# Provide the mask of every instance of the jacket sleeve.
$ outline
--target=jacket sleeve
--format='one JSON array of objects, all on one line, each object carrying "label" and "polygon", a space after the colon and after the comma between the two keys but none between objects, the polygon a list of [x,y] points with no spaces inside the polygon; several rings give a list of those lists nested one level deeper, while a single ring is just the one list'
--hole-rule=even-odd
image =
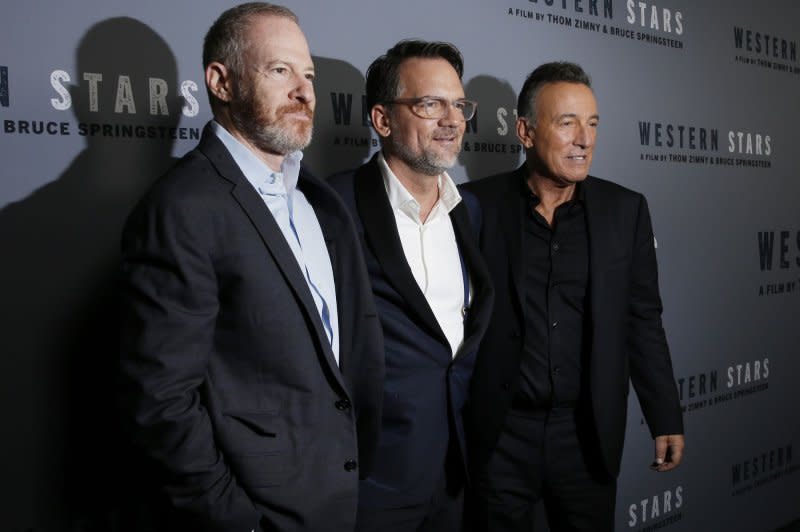
[{"label": "jacket sleeve", "polygon": [[639,196],[631,271],[628,349],[632,382],[638,397],[652,436],[683,433],[682,415],[670,355],[661,317],[662,304],[659,292],[655,244],[647,202],[643,196]]},{"label": "jacket sleeve", "polygon": [[157,197],[152,198],[133,213],[123,233],[122,295],[124,304],[119,380],[119,398],[125,422],[135,442],[163,470],[162,487],[173,506],[186,518],[187,529],[210,531],[250,531],[258,528],[261,515],[232,474],[217,446],[211,421],[201,398],[211,351],[218,306],[218,288],[209,250],[208,211],[187,201],[169,202]]},{"label": "jacket sleeve", "polygon": [[463,187],[458,187],[467,211],[471,229],[476,242],[480,242],[480,238],[483,224],[483,214],[481,206],[476,196],[471,192]]}]

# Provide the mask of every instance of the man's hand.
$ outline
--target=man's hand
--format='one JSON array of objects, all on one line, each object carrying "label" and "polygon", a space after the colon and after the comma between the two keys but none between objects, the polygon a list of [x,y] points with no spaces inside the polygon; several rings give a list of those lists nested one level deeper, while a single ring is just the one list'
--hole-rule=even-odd
[{"label": "man's hand", "polygon": [[663,472],[671,470],[677,467],[681,462],[685,444],[684,435],[680,434],[675,434],[671,435],[664,435],[655,437],[655,462],[650,466],[654,471]]}]

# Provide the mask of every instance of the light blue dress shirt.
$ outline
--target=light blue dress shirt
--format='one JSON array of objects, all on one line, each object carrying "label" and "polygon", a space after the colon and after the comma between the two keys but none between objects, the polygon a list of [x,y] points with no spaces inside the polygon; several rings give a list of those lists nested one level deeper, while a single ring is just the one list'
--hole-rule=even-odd
[{"label": "light blue dress shirt", "polygon": [[217,122],[211,121],[212,129],[228,150],[246,178],[261,196],[280,229],[294,255],[307,283],[328,337],[335,359],[339,362],[338,315],[334,278],[330,258],[321,227],[312,206],[302,192],[297,187],[302,157],[302,151],[293,152],[285,157],[280,172],[274,171],[234,137]]}]

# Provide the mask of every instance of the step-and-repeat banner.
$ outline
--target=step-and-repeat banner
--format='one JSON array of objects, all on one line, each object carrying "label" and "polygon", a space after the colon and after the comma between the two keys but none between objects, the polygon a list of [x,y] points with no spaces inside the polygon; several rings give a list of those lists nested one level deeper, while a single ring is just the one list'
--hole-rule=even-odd
[{"label": "step-and-repeat banner", "polygon": [[[542,62],[563,59],[580,63],[591,74],[602,118],[592,173],[642,192],[649,198],[657,242],[665,321],[686,422],[687,452],[683,466],[668,475],[651,473],[652,443],[633,393],[617,505],[617,530],[724,531],[768,531],[800,517],[800,171],[797,142],[800,119],[800,5],[794,0],[659,0],[387,0],[289,1],[308,37],[318,72],[316,133],[305,162],[320,176],[362,164],[377,148],[364,105],[364,72],[372,60],[400,39],[413,37],[454,42],[465,54],[465,93],[480,102],[477,115],[469,124],[454,178],[464,182],[516,167],[523,159],[514,132],[516,95],[529,71]],[[0,393],[4,494],[0,503],[0,528],[16,532],[122,530],[132,525],[125,494],[135,490],[124,440],[115,429],[113,368],[116,356],[116,280],[120,229],[127,212],[153,180],[196,143],[210,113],[203,83],[200,46],[208,26],[231,3],[220,1],[125,2],[44,0],[4,6],[0,20],[0,367]]]}]

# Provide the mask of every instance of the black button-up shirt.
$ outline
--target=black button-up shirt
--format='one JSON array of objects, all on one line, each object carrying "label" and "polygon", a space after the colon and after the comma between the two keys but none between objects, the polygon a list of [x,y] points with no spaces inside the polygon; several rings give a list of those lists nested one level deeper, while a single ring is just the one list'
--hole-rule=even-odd
[{"label": "black button-up shirt", "polygon": [[523,255],[525,262],[525,325],[523,351],[521,363],[521,384],[514,400],[537,407],[576,406],[581,396],[582,369],[588,352],[585,313],[588,307],[589,256],[583,187],[578,183],[572,199],[559,206],[554,213],[552,227],[535,209],[540,199],[525,186],[530,199],[523,224]]}]

